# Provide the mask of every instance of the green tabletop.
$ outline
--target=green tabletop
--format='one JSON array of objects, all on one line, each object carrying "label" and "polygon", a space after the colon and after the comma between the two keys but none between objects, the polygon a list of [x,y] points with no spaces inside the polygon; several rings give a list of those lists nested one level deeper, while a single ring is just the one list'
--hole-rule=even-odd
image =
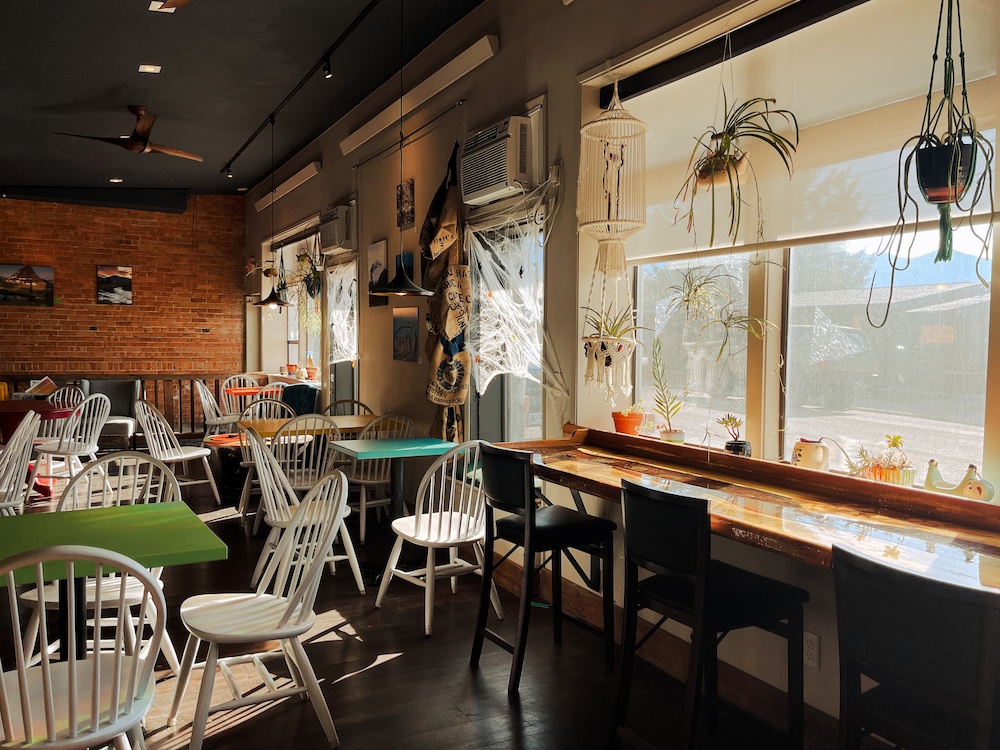
[{"label": "green tabletop", "polygon": [[335,441],[331,441],[330,445],[340,452],[360,460],[371,459],[400,458],[441,455],[457,445],[456,443],[432,437],[414,437],[410,438],[376,439],[359,439]]},{"label": "green tabletop", "polygon": [[[100,547],[126,555],[146,568],[227,559],[227,546],[198,517],[183,501],[158,503],[46,513],[36,513],[0,518],[0,559],[34,548],[68,544]],[[56,566],[50,579],[58,578]],[[17,583],[30,582],[26,579]]]}]

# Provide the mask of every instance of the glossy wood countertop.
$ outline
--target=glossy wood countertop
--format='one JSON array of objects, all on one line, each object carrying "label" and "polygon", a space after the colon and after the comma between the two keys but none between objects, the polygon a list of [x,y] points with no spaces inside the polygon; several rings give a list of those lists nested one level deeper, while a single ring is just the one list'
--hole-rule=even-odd
[{"label": "glossy wood countertop", "polygon": [[832,544],[838,543],[918,572],[961,585],[1000,589],[1000,509],[996,505],[818,471],[730,455],[700,448],[664,444],[652,439],[581,429],[566,439],[505,444],[509,447],[533,451],[536,474],[541,478],[618,503],[622,478],[677,493],[709,497],[713,533],[814,565],[830,567]]}]

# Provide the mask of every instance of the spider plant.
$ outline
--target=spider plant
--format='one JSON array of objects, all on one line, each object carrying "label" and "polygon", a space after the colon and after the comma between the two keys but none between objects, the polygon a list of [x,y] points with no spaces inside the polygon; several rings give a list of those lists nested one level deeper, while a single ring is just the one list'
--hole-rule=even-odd
[{"label": "spider plant", "polygon": [[635,312],[630,306],[620,310],[615,307],[610,307],[606,310],[596,310],[586,306],[585,325],[593,330],[586,336],[609,338],[623,338],[634,337],[635,332],[643,328],[635,324]]},{"label": "spider plant", "polygon": [[[728,184],[730,210],[727,236],[735,240],[740,225],[742,205],[741,181],[748,172],[752,175],[753,171],[746,148],[749,141],[759,141],[776,151],[791,178],[793,170],[792,155],[796,150],[799,140],[799,130],[796,116],[790,110],[774,108],[775,99],[755,97],[729,107],[725,92],[723,91],[724,122],[720,128],[711,125],[698,137],[687,167],[687,176],[675,199],[675,205],[687,203],[687,230],[693,230],[695,213],[694,202],[699,190],[708,191],[711,197],[711,225],[709,247],[714,244],[716,228],[715,192],[717,184]],[[776,130],[783,125],[792,125],[793,133],[790,138]]]}]

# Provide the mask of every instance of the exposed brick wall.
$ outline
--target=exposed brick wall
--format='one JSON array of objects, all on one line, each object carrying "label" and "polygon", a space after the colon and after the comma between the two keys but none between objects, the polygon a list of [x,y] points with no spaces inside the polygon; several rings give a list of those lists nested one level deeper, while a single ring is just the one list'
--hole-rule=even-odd
[{"label": "exposed brick wall", "polygon": [[[244,274],[245,213],[242,196],[191,196],[184,214],[0,199],[0,264],[54,266],[55,304],[52,308],[0,304],[0,373],[47,373],[57,380],[60,373],[114,374],[119,373],[231,373],[243,370],[245,329]],[[97,305],[96,265],[131,265],[133,274],[133,305]]]}]

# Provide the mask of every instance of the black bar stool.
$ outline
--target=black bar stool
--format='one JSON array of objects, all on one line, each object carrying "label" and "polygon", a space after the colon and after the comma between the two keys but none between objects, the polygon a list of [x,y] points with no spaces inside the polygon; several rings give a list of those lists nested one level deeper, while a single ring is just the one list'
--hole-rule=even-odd
[{"label": "black bar stool", "polygon": [[[535,501],[531,452],[507,449],[484,443],[481,448],[483,485],[486,497],[486,532],[482,590],[470,664],[474,667],[478,666],[484,639],[488,639],[514,655],[507,692],[517,693],[522,670],[529,623],[531,595],[534,576],[548,563],[552,562],[552,609],[555,643],[562,642],[562,618],[575,619],[563,614],[561,606],[561,555],[564,550],[573,549],[602,556],[602,589],[604,622],[605,658],[609,670],[614,666],[613,534],[617,526],[614,522],[557,505],[537,509]],[[517,629],[514,644],[487,627],[492,579],[494,568],[494,546],[497,538],[524,548],[524,560]],[[535,555],[541,552],[552,553],[538,567],[534,566]],[[512,514],[495,519],[495,509]],[[511,550],[499,562],[508,559]]]},{"label": "black bar stool", "polygon": [[[863,734],[872,733],[908,750],[985,750],[1000,747],[1000,694],[997,675],[1000,664],[1000,591],[962,586],[915,573],[835,545],[833,551],[840,663],[840,749],[860,749]],[[862,693],[862,675],[878,683]]]},{"label": "black bar stool", "polygon": [[[688,748],[695,748],[701,689],[704,684],[706,708],[706,727],[710,746],[714,743],[717,706],[717,645],[731,630],[755,626],[787,638],[789,747],[803,748],[803,605],[810,597],[805,590],[711,559],[711,531],[707,498],[670,493],[623,480],[622,497],[626,559],[622,664],[616,694],[610,747],[619,747],[626,720],[636,650],[669,618],[692,628],[691,647],[684,711]],[[662,615],[658,623],[636,644],[638,612],[645,608]],[[639,568],[654,573],[639,581]]]}]

